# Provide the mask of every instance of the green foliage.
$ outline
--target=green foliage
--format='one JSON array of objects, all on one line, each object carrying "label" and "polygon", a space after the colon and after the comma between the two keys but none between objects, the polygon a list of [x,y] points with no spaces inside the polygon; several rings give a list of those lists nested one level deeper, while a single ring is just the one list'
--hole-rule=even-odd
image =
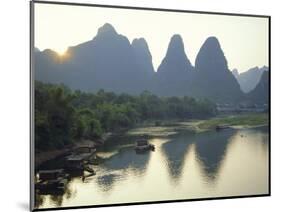
[{"label": "green foliage", "polygon": [[64,85],[58,85],[44,84],[40,82],[35,82],[35,132],[36,148],[43,150],[53,148],[60,148],[64,146],[80,140],[83,138],[92,139],[100,137],[104,132],[113,131],[130,128],[138,123],[149,120],[174,119],[183,119],[205,117],[215,114],[215,105],[207,100],[199,100],[189,97],[159,97],[147,91],[145,91],[138,96],[133,96],[126,94],[122,94],[118,95],[112,92],[106,92],[102,89],[96,93],[88,93],[80,91],[72,91]]},{"label": "green foliage", "polygon": [[89,108],[85,108],[78,111],[78,118],[82,124],[83,126],[83,132],[80,137],[84,137],[86,138],[93,139],[101,136],[103,132],[100,122],[96,117],[95,113],[90,109]]},{"label": "green foliage", "polygon": [[70,94],[66,94],[65,88],[58,86],[44,85],[40,83],[36,83],[35,96],[35,142],[36,148],[41,149],[56,148],[60,148],[73,142],[73,138],[75,126],[77,122],[75,115],[75,111],[70,102],[71,102],[74,97]]}]

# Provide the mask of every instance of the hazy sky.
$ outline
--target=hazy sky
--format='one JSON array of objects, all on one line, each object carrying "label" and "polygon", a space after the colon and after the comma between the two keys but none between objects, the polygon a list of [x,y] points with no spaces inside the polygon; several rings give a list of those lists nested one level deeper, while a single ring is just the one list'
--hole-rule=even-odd
[{"label": "hazy sky", "polygon": [[268,65],[268,19],[264,18],[230,16],[184,13],[121,9],[78,6],[63,5],[41,4],[37,3],[35,6],[35,46],[41,50],[48,48],[52,49],[60,53],[64,52],[67,48],[92,39],[96,35],[98,28],[107,23],[112,24],[118,33],[126,36],[131,41],[135,38],[145,37],[153,58],[153,65],[156,70],[166,53],[169,41],[173,34],[180,34],[183,39],[187,56],[193,65],[197,54],[201,46],[208,36],[217,36],[227,59],[230,70],[236,67],[240,73],[256,66]]}]

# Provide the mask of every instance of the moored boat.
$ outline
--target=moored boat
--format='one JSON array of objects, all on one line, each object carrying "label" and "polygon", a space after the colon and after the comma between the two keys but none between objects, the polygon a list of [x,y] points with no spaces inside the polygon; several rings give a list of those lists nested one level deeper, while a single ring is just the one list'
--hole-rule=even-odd
[{"label": "moored boat", "polygon": [[84,169],[84,164],[85,158],[83,156],[79,155],[71,155],[67,157],[66,158],[65,163],[65,167],[67,170],[68,171],[83,171]]},{"label": "moored boat", "polygon": [[136,152],[142,152],[149,151],[149,150],[153,151],[155,150],[155,146],[153,144],[149,144],[149,142],[145,139],[141,139],[137,141],[136,144],[135,148]]},{"label": "moored boat", "polygon": [[83,171],[87,162],[94,158],[96,150],[96,148],[92,146],[85,145],[83,146],[79,146],[72,150],[72,154],[66,157],[65,160],[65,168],[69,171]]},{"label": "moored boat", "polygon": [[215,129],[218,131],[221,130],[228,129],[231,127],[228,125],[217,125]]},{"label": "moored boat", "polygon": [[35,185],[35,188],[41,191],[43,191],[45,192],[49,190],[52,191],[56,190],[54,191],[64,190],[66,186],[68,181],[69,175],[65,173],[63,169],[58,169],[54,170],[40,170],[38,173],[38,181]]}]

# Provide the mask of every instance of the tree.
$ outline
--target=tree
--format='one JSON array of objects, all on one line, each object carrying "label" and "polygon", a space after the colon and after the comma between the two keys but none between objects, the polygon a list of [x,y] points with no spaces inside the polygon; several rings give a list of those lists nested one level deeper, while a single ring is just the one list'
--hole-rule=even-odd
[{"label": "tree", "polygon": [[107,92],[101,89],[96,93],[89,93],[78,90],[74,91],[63,85],[58,85],[44,84],[40,82],[35,82],[35,139],[36,149],[41,150],[56,148],[61,148],[74,142],[85,138],[93,140],[101,136],[105,132],[129,128],[140,122],[148,120],[175,119],[201,118],[216,114],[216,105],[210,101],[205,99],[196,99],[189,97],[159,97],[147,91],[145,91],[138,96],[134,96],[127,94],[122,94],[118,95],[112,92]]}]

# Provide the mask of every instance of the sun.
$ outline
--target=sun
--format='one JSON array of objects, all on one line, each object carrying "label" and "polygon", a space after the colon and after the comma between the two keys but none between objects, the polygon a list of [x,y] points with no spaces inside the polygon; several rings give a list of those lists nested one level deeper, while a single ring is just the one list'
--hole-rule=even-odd
[{"label": "sun", "polygon": [[70,52],[68,48],[58,48],[56,49],[55,50],[55,51],[57,54],[59,61],[62,62],[70,59],[71,57],[71,56]]},{"label": "sun", "polygon": [[58,48],[55,50],[60,57],[61,57],[65,56],[67,52],[67,48]]}]

